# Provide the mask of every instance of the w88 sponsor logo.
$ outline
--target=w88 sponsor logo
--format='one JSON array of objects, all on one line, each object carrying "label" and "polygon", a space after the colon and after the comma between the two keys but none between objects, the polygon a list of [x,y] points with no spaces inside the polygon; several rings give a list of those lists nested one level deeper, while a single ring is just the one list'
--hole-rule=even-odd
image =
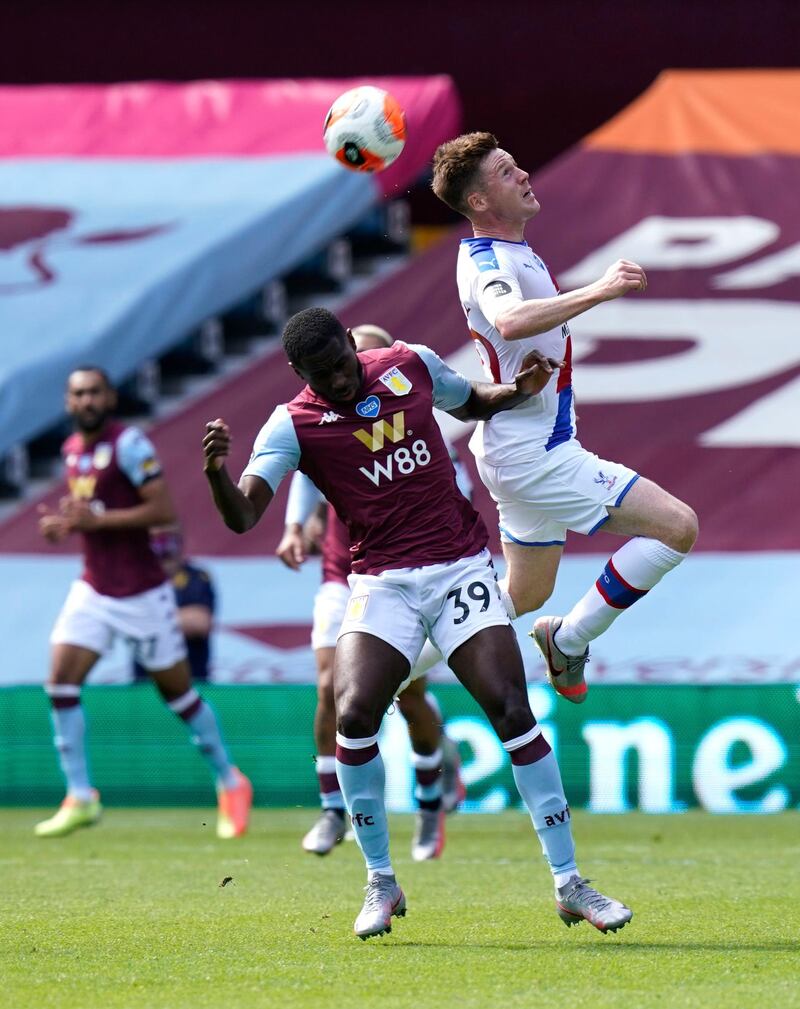
[{"label": "w88 sponsor logo", "polygon": [[431,460],[431,455],[426,443],[423,439],[417,439],[412,443],[410,448],[401,447],[390,453],[381,461],[376,459],[372,464],[372,470],[362,466],[358,470],[377,487],[384,480],[391,482],[398,476],[407,475],[415,471],[418,466],[423,467],[428,465]]}]

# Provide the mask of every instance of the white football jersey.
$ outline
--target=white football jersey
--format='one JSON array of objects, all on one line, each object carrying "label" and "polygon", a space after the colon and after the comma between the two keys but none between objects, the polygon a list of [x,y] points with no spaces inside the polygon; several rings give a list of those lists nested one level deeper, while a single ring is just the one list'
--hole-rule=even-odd
[{"label": "white football jersey", "polygon": [[457,263],[457,280],[460,300],[487,379],[497,383],[511,382],[521,369],[523,358],[534,348],[549,357],[567,362],[539,395],[478,425],[469,445],[473,453],[492,465],[499,466],[535,458],[576,436],[576,427],[571,376],[571,339],[567,323],[535,336],[512,341],[504,340],[494,326],[498,313],[523,300],[552,298],[558,294],[558,289],[544,263],[524,241],[518,242],[480,237],[462,240]]}]

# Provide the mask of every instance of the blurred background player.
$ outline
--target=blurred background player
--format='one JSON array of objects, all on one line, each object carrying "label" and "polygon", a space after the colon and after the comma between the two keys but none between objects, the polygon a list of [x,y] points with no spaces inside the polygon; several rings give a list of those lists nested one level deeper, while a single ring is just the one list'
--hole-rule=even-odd
[{"label": "blurred background player", "polygon": [[[183,531],[179,521],[171,524],[153,528],[150,533],[150,547],[160,562],[165,575],[171,580],[176,600],[178,622],[186,642],[187,655],[192,681],[207,681],[210,673],[211,637],[216,607],[216,592],[209,572],[193,563],[185,555]],[[134,675],[137,680],[149,680],[149,675],[139,662],[134,661]]]},{"label": "blurred background player", "polygon": [[217,833],[222,839],[238,836],[246,830],[252,798],[251,783],[229,760],[214,711],[192,687],[184,638],[177,619],[174,592],[149,544],[149,528],[176,521],[170,495],[153,445],[138,428],[121,424],[112,419],[117,396],[104,370],[91,365],[74,369],[67,382],[66,407],[76,429],[62,447],[69,491],[56,514],[43,507],[39,523],[42,536],[55,543],[78,531],[82,534],[84,570],[73,584],[51,634],[52,656],[47,692],[51,700],[55,743],[67,787],[67,796],[54,816],[35,826],[39,837],[58,837],[97,822],[101,814],[100,796],[91,783],[86,754],[85,721],[80,699],[81,684],[117,634],[130,643],[140,664],[148,671],[169,708],[186,723],[193,741],[214,772],[219,802]]},{"label": "blurred background player", "polygon": [[577,440],[573,395],[569,320],[599,304],[647,288],[647,279],[640,265],[620,259],[595,283],[561,296],[545,264],[525,242],[525,227],[541,210],[528,175],[488,132],[464,134],[439,146],[433,159],[433,189],[438,198],[471,221],[475,237],[461,241],[457,267],[458,294],[486,374],[496,383],[508,382],[519,370],[522,359],[533,349],[564,362],[557,381],[546,385],[541,394],[478,426],[470,442],[482,480],[497,504],[502,545],[509,570],[501,587],[510,617],[539,609],[552,593],[568,530],[590,535],[600,529],[630,538],[609,560],[596,582],[565,617],[547,616],[537,619],[532,633],[546,660],[548,678],[558,693],[577,704],[587,697],[584,673],[590,641],[602,634],[623,611],[641,598],[685,558],[697,538],[698,522],[692,508],[629,468],[589,453]]},{"label": "blurred background player", "polygon": [[[350,538],[346,527],[308,478],[298,472],[293,479],[287,504],[285,533],[275,553],[290,569],[298,570],[310,548],[318,544],[322,555],[322,583],[315,597],[311,640],[317,668],[317,702],[314,721],[314,736],[322,813],[302,841],[303,849],[322,856],[343,840],[346,832],[345,807],[335,769],[336,733],[333,674],[336,641],[350,594],[348,581],[351,571]],[[439,857],[445,846],[445,814],[454,810],[464,795],[457,745],[443,732],[441,712],[435,697],[426,690],[425,672],[442,658],[440,653],[428,642],[408,686],[398,695],[397,704],[408,725],[415,779],[415,798],[418,808],[412,845],[412,856],[417,862]],[[389,332],[375,325],[362,325],[352,329],[358,352],[389,347],[394,343]],[[469,500],[472,488],[469,477],[452,452],[459,488]],[[320,516],[322,521],[311,533],[308,529]]]}]

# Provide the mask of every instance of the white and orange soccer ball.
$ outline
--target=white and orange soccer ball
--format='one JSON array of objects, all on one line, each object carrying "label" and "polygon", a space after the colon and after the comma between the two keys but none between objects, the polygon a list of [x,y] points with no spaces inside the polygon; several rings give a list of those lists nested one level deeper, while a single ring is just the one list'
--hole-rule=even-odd
[{"label": "white and orange soccer ball", "polygon": [[406,140],[406,124],[403,109],[394,97],[386,91],[377,87],[364,85],[348,90],[335,100],[326,117],[323,132],[324,143],[329,153],[349,170],[378,173],[393,163],[402,151]]}]

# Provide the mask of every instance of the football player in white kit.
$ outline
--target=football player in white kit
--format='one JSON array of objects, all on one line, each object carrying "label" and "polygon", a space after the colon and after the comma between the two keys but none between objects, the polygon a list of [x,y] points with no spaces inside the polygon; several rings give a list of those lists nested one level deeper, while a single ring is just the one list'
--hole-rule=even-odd
[{"label": "football player in white kit", "polygon": [[465,134],[441,145],[433,158],[433,189],[437,196],[471,222],[475,237],[462,240],[457,263],[458,292],[475,345],[488,378],[504,383],[519,370],[519,361],[533,349],[562,362],[557,382],[550,382],[539,395],[478,425],[470,443],[482,479],[497,505],[508,572],[502,590],[511,618],[539,609],[551,595],[568,530],[590,535],[600,528],[630,538],[613,554],[600,576],[567,615],[537,618],[532,633],[544,656],[549,680],[559,694],[578,704],[586,698],[584,672],[590,641],[606,630],[616,618],[684,559],[697,538],[698,522],[692,508],[624,465],[599,458],[582,447],[576,436],[569,320],[603,302],[647,289],[644,269],[626,259],[616,262],[593,284],[561,295],[542,259],[525,242],[525,227],[541,210],[529,177],[489,132]]}]

